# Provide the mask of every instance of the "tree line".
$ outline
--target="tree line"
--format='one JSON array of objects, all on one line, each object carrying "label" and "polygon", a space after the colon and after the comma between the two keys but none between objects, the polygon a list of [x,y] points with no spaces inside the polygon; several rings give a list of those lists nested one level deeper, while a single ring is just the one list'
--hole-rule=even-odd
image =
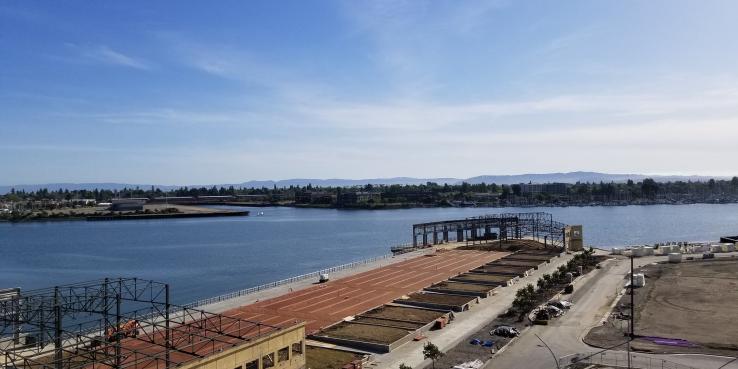
[{"label": "tree line", "polygon": [[232,186],[188,187],[166,190],[154,187],[148,188],[124,188],[119,190],[99,189],[90,190],[42,189],[36,191],[12,190],[0,198],[5,201],[54,200],[93,199],[97,201],[108,201],[114,198],[152,198],[157,197],[262,195],[267,198],[283,198],[306,192],[318,192],[336,196],[350,191],[380,193],[385,201],[435,203],[445,201],[456,201],[473,200],[482,195],[492,195],[502,201],[529,199],[542,202],[570,199],[586,200],[635,199],[652,199],[658,196],[695,196],[720,195],[738,197],[738,176],[728,180],[712,180],[701,182],[682,181],[666,182],[658,182],[650,178],[637,182],[630,180],[623,182],[576,183],[566,185],[565,191],[526,193],[523,184],[502,185],[481,183],[441,184],[432,182],[416,185],[368,185],[349,187],[317,187],[309,184],[304,186],[246,188],[239,188]]}]

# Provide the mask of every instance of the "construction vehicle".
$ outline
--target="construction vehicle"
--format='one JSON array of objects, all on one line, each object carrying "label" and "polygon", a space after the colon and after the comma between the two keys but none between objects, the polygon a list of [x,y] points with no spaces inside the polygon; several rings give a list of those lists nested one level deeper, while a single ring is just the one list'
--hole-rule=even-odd
[{"label": "construction vehicle", "polygon": [[138,335],[140,326],[137,320],[130,320],[117,326],[109,327],[106,331],[106,338],[108,342],[112,342],[118,339],[130,337],[137,337]]}]

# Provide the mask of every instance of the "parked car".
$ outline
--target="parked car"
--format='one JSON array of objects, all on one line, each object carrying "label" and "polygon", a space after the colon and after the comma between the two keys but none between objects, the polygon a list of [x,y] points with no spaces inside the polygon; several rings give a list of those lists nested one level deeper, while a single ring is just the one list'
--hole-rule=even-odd
[{"label": "parked car", "polygon": [[513,338],[511,337],[517,337],[520,333],[515,327],[507,326],[500,326],[493,329],[495,330],[490,331],[490,334],[496,336]]},{"label": "parked car", "polygon": [[545,310],[553,317],[558,317],[562,315],[563,315],[563,310],[555,306],[551,305],[547,305],[546,307],[545,305]]},{"label": "parked car", "polygon": [[552,306],[554,306],[560,309],[570,309],[572,305],[572,303],[568,301],[564,300],[552,300],[547,303],[547,305]]},{"label": "parked car", "polygon": [[537,311],[535,315],[535,320],[538,321],[545,321],[550,320],[551,317],[549,312],[545,309],[541,309]]}]

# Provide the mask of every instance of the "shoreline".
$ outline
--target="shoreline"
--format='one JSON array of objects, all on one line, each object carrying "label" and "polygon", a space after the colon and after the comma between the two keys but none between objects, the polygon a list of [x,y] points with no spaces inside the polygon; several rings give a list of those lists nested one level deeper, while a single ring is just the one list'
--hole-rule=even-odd
[{"label": "shoreline", "polygon": [[241,216],[250,216],[250,210],[233,210],[217,209],[194,206],[171,204],[173,205],[144,205],[145,211],[112,212],[112,211],[103,212],[99,209],[91,208],[62,210],[48,214],[44,212],[29,214],[25,217],[16,219],[0,219],[0,222],[15,223],[42,222],[75,221],[99,221],[122,220],[135,220],[158,219],[181,218],[216,217]]},{"label": "shoreline", "polygon": [[[451,209],[455,208],[490,209],[515,208],[519,209],[538,208],[563,208],[572,207],[581,208],[600,207],[604,208],[638,206],[678,206],[701,205],[731,205],[738,204],[738,202],[732,202],[710,203],[706,202],[684,203],[659,203],[637,204],[591,204],[569,205],[508,205],[502,206],[498,205],[465,207],[443,206],[420,206],[410,205],[379,207],[340,207],[329,205],[291,204],[286,204],[227,202],[221,203],[209,202],[201,204],[170,204],[170,206],[195,208],[199,205],[204,206],[271,208],[322,209],[354,211],[363,210],[395,210],[418,209]],[[110,215],[98,215],[102,217],[115,217],[107,220],[134,219],[155,219],[222,216],[235,216],[230,212],[245,212],[249,214],[238,214],[244,216],[250,215],[250,211],[215,210],[209,209],[211,213],[220,213],[216,215],[201,215],[203,212],[185,216],[180,213],[170,214],[164,214],[173,216],[149,217],[145,216],[137,217]],[[25,218],[20,219],[0,218],[0,223],[54,222],[61,221],[70,221],[91,220],[92,216],[81,214],[77,216],[72,215]]]},{"label": "shoreline", "polygon": [[89,216],[84,218],[85,220],[90,221],[126,220],[164,219],[171,218],[188,218],[211,217],[245,216],[247,216],[251,213],[248,211],[224,211],[220,212],[198,213],[184,213],[162,214],[141,214],[119,215],[109,215]]},{"label": "shoreline", "polygon": [[617,207],[640,206],[650,206],[667,205],[671,206],[694,205],[725,205],[738,204],[738,200],[728,202],[696,202],[682,203],[664,202],[642,203],[615,204],[609,203],[573,204],[552,204],[518,205],[513,204],[501,205],[496,205],[482,204],[475,206],[428,205],[404,203],[400,204],[395,204],[363,206],[340,206],[325,204],[261,203],[228,202],[214,203],[200,203],[195,205],[216,206],[251,207],[259,208],[280,207],[316,209],[353,210],[388,210],[411,209],[438,208],[492,208],[496,209],[501,208],[561,208],[574,207],[578,208],[599,207]]}]

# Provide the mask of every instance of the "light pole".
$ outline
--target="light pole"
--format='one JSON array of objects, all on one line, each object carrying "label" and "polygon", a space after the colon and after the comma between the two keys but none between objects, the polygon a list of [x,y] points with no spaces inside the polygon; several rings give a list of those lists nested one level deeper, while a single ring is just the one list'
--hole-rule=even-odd
[{"label": "light pole", "polygon": [[627,347],[627,356],[628,368],[631,369],[631,343],[633,339],[634,335],[634,259],[633,250],[631,250],[630,261],[630,284],[629,288],[630,296],[630,322],[629,337]]},{"label": "light pole", "polygon": [[549,346],[536,334],[535,335],[543,344],[548,350],[551,354],[556,364],[557,369],[560,369],[559,363],[557,358],[556,356]]}]

